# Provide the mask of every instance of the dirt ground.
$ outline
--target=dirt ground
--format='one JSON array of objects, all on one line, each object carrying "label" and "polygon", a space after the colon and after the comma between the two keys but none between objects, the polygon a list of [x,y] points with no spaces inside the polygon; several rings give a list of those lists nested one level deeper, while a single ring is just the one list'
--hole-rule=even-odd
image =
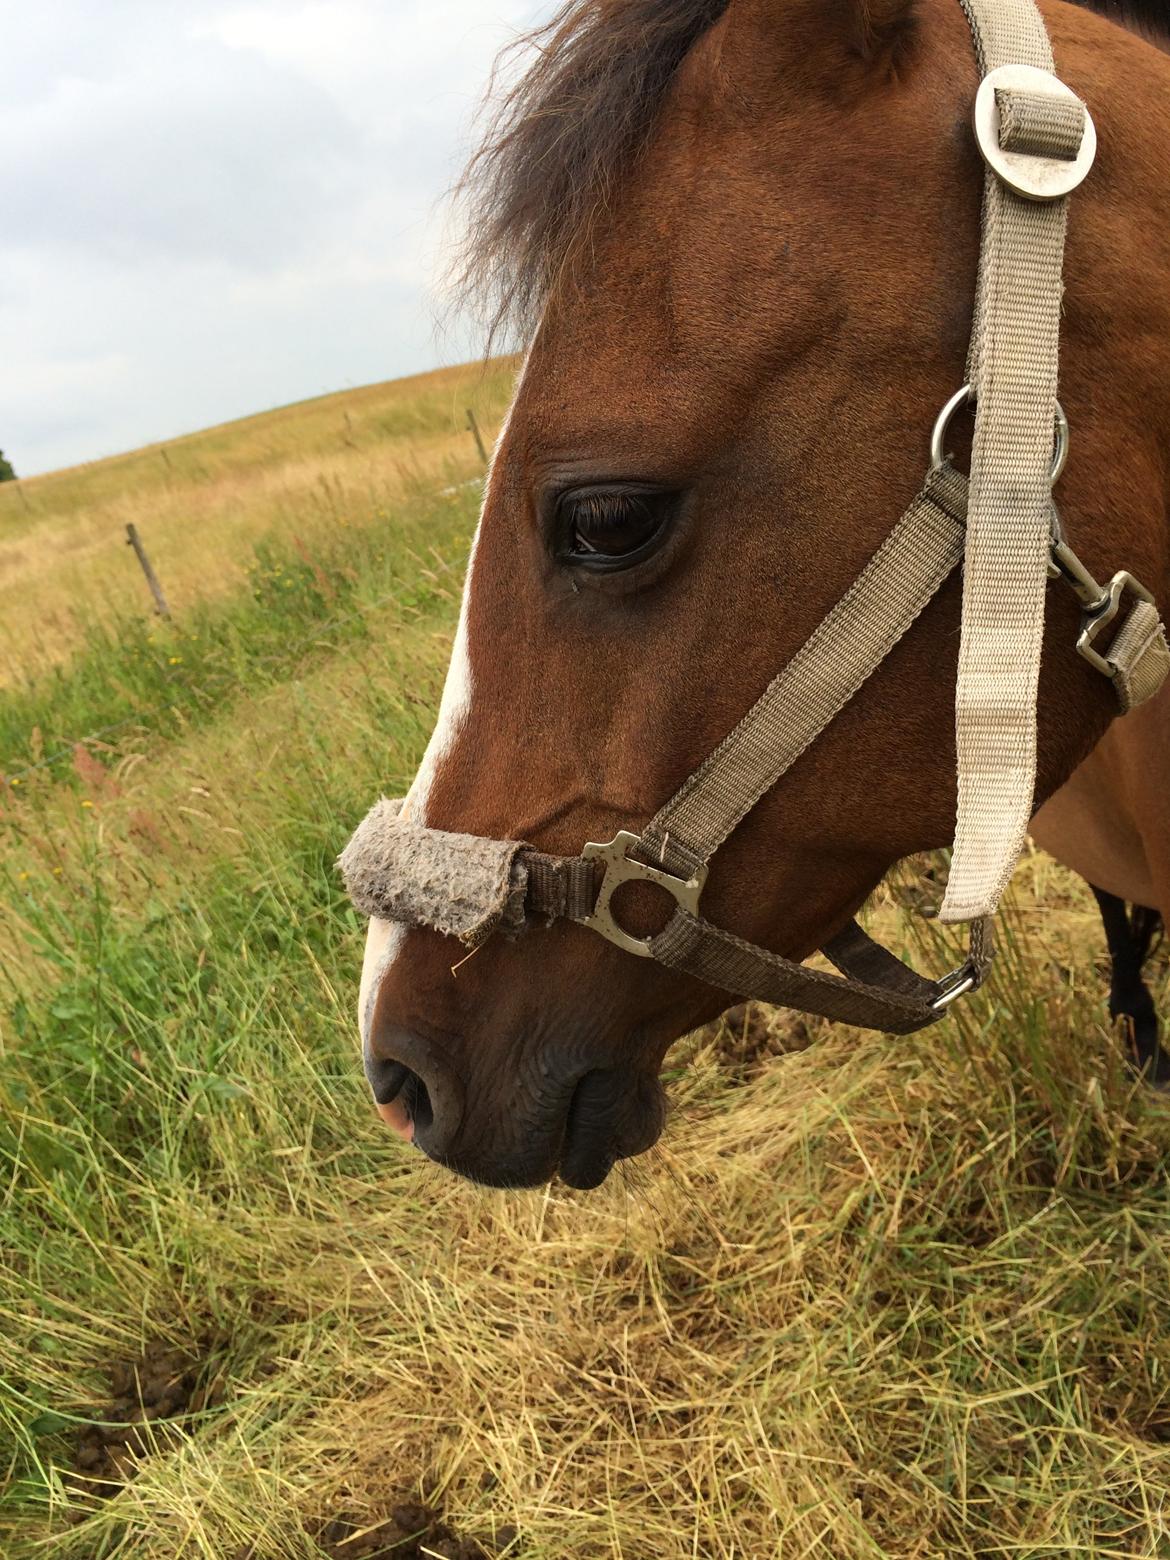
[{"label": "dirt ground", "polygon": [[[166,1442],[183,1436],[192,1417],[215,1405],[222,1394],[214,1347],[188,1353],[157,1342],[135,1360],[113,1362],[108,1375],[110,1396],[95,1420],[79,1432],[68,1486],[78,1503],[71,1520],[80,1522],[95,1502],[110,1498],[134,1477],[139,1459]],[[321,1523],[312,1534],[327,1560],[499,1560],[522,1553],[514,1528],[499,1529],[490,1548],[452,1531],[439,1511],[427,1505],[406,1489],[389,1492],[383,1518],[344,1513]],[[254,1560],[250,1545],[233,1556],[231,1560]]]},{"label": "dirt ground", "polygon": [[[95,1421],[82,1429],[78,1435],[70,1489],[82,1503],[110,1497],[133,1475],[139,1459],[165,1440],[181,1434],[183,1421],[216,1403],[220,1391],[211,1357],[178,1350],[163,1344],[155,1344],[136,1360],[113,1362],[109,1372],[110,1397]],[[77,1510],[75,1520],[84,1519],[84,1509]]]},{"label": "dirt ground", "polygon": [[417,1501],[404,1500],[392,1508],[388,1517],[374,1528],[351,1517],[341,1517],[323,1526],[316,1538],[330,1560],[495,1560],[499,1556],[521,1553],[514,1530],[501,1530],[490,1550],[473,1539],[458,1537],[442,1520],[441,1514]]}]

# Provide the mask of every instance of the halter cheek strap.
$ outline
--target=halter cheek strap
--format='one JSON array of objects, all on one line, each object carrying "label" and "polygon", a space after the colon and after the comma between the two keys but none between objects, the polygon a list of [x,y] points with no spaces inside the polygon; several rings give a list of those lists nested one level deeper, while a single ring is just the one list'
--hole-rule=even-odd
[{"label": "halter cheek strap", "polygon": [[[944,409],[934,431],[931,469],[921,492],[856,581],[734,730],[639,834],[624,832],[571,858],[548,856],[523,844],[445,834],[402,819],[399,803],[380,802],[359,829],[339,862],[357,907],[372,916],[437,929],[475,948],[496,930],[516,932],[531,918],[574,920],[624,949],[738,996],[756,998],[862,1027],[906,1034],[936,1022],[954,1000],[982,983],[992,956],[991,918],[1015,864],[1032,811],[1036,769],[1036,699],[1047,583],[1059,579],[1071,585],[1084,609],[1077,651],[1114,683],[1123,712],[1155,694],[1170,673],[1170,653],[1151,594],[1125,571],[1100,586],[1064,539],[1051,494],[1068,454],[1068,424],[1056,398],[1061,281],[1068,198],[1092,166],[1096,133],[1085,105],[1053,75],[1050,44],[1034,0],[961,0],[974,32],[983,80],[976,104],[976,131],[987,166],[979,288],[967,384]],[[823,948],[841,975],[808,969],[712,925],[698,914],[710,860],[731,833],[849,702],[919,617],[963,558],[964,602],[956,708],[959,806],[955,853],[942,919],[972,923],[969,960],[942,982],[920,977],[852,924]],[[639,939],[621,927],[613,897],[629,881],[651,882],[670,893],[676,908],[661,934]],[[949,418],[969,400],[977,406],[970,482],[951,467],[945,456]]]}]

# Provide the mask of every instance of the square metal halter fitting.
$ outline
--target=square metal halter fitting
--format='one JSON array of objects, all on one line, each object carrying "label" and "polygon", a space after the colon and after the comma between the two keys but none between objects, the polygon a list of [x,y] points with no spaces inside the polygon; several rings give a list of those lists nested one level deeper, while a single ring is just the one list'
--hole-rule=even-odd
[{"label": "square metal halter fitting", "polygon": [[1117,663],[1096,649],[1096,642],[1104,630],[1117,619],[1127,592],[1140,602],[1155,605],[1155,597],[1128,571],[1120,571],[1110,580],[1100,603],[1086,613],[1077,643],[1078,653],[1099,671],[1112,678],[1119,672]]},{"label": "square metal halter fitting", "polygon": [[931,1005],[934,1011],[943,1013],[962,998],[980,989],[985,978],[973,959],[968,959],[963,965],[939,982],[939,995]]},{"label": "square metal halter fitting", "polygon": [[[1006,186],[1025,199],[1044,202],[1066,197],[1084,181],[1096,158],[1097,138],[1094,121],[1080,98],[1053,73],[1032,66],[1008,64],[990,72],[980,84],[975,105],[975,133],[984,160]],[[1001,141],[1000,93],[1016,93],[1034,100],[1048,98],[1061,105],[1076,104],[1084,113],[1084,129],[1078,152],[1073,159],[1027,151],[1005,149]]]},{"label": "square metal halter fitting", "polygon": [[699,903],[708,875],[708,867],[704,864],[688,882],[669,873],[649,866],[629,856],[628,852],[641,844],[639,835],[623,830],[609,844],[587,843],[581,853],[583,859],[603,861],[605,873],[593,911],[579,921],[624,950],[640,957],[653,957],[651,946],[652,938],[639,938],[628,933],[617,923],[612,911],[612,899],[618,889],[628,882],[646,882],[663,889],[674,899],[678,907],[697,917]]}]

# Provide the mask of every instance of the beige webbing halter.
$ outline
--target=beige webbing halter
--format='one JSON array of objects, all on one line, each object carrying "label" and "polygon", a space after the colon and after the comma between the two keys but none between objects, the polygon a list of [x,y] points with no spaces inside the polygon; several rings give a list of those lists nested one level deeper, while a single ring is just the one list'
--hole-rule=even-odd
[{"label": "beige webbing halter", "polygon": [[1062,276],[1069,194],[1090,170],[1096,148],[1094,125],[1083,104],[1055,76],[1050,42],[1034,0],[962,0],[973,30],[982,80],[976,102],[976,132],[987,163],[979,282],[967,377],[977,409],[972,456],[956,713],[959,819],[942,920],[965,921],[994,915],[1022,848],[1032,811],[1037,759],[1037,695],[1053,517],[1051,463],[1056,415]]},{"label": "beige webbing halter", "polygon": [[[961,0],[973,30],[983,79],[976,102],[976,132],[987,166],[979,287],[967,385],[945,406],[934,431],[931,468],[923,489],[854,584],[729,736],[641,832],[586,846],[578,858],[551,857],[515,841],[494,841],[431,830],[402,818],[397,803],[380,802],[356,833],[340,862],[356,906],[379,918],[435,928],[475,947],[496,930],[517,931],[533,916],[574,920],[624,949],[733,993],[888,1032],[907,1033],[935,1022],[955,999],[981,984],[991,958],[991,918],[1016,862],[1032,811],[1036,769],[1036,700],[1047,580],[1064,578],[1084,607],[1078,652],[1114,682],[1123,711],[1153,695],[1170,673],[1170,655],[1152,597],[1126,572],[1100,587],[1064,540],[1051,495],[1068,453],[1068,426],[1056,398],[1067,196],[1086,177],[1095,155],[1095,130],[1085,105],[1053,75],[1051,48],[1034,0]],[[823,949],[842,975],[808,969],[710,924],[697,913],[712,855],[859,690],[931,601],[961,558],[966,562],[957,699],[959,806],[954,858],[942,919],[972,922],[967,964],[941,982],[923,979],[852,925]],[[673,898],[676,910],[658,936],[638,939],[614,918],[614,893],[632,880],[656,884]],[[945,444],[950,418],[967,401],[975,402],[976,424],[970,482],[947,462]]]}]

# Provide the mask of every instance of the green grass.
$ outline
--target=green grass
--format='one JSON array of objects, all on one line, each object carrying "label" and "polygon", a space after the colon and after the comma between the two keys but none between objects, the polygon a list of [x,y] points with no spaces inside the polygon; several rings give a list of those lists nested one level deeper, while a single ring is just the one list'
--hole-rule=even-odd
[{"label": "green grass", "polygon": [[[136,615],[90,624],[70,661],[9,690],[0,701],[0,782],[13,791],[36,782],[51,768],[53,781],[66,774],[78,737],[95,736],[87,746],[92,756],[101,743],[124,745],[130,729],[150,740],[165,739],[222,714],[224,703],[286,680],[316,654],[330,653],[367,635],[370,612],[389,605],[405,620],[429,612],[437,599],[454,601],[480,489],[474,480],[468,490],[443,497],[421,494],[315,539],[314,548],[278,536],[261,539],[247,571],[248,593],[196,603],[178,625]],[[453,513],[460,519],[453,538],[449,521]]]},{"label": "green grass", "polygon": [[493,437],[511,391],[512,364],[501,361],[455,368],[300,403],[87,466],[0,486],[0,687],[17,685],[93,646],[95,623],[117,641],[126,617],[140,614],[149,603],[146,586],[126,542],[126,524],[135,523],[180,623],[203,602],[243,594],[248,586],[246,567],[257,543],[278,532],[287,551],[298,542],[310,549],[379,509],[396,512],[413,494],[482,475],[482,466],[466,418],[473,409],[487,439]]},{"label": "green grass", "polygon": [[[65,666],[0,694],[5,761],[71,754],[6,788],[0,819],[0,1334],[0,1551],[7,1559],[276,1560],[321,1555],[320,1521],[340,1511],[373,1524],[407,1491],[419,1492],[493,1552],[551,1557],[861,1560],[949,1557],[1163,1556],[1170,1553],[1170,1112],[1131,1083],[1104,1019],[1099,937],[1088,895],[1039,854],[1021,870],[996,981],[953,1024],[903,1042],[752,1009],[681,1044],[670,1060],[676,1112],[664,1147],[598,1193],[485,1194],[423,1166],[373,1119],[359,1072],[352,1018],[364,936],[331,867],[348,831],[378,791],[397,792],[419,761],[441,685],[476,494],[416,494],[383,513],[375,495],[343,538],[302,526],[311,563],[277,525],[262,533],[255,580],[184,615],[181,641],[141,626],[79,646]],[[171,1432],[155,1431],[120,1491],[91,1501],[76,1493],[75,1436],[110,1400],[109,1368],[161,1340],[201,1358],[219,1391]],[[942,968],[954,951],[900,910],[895,888],[873,910],[884,931]],[[125,714],[133,724],[74,758],[67,738]]]}]

